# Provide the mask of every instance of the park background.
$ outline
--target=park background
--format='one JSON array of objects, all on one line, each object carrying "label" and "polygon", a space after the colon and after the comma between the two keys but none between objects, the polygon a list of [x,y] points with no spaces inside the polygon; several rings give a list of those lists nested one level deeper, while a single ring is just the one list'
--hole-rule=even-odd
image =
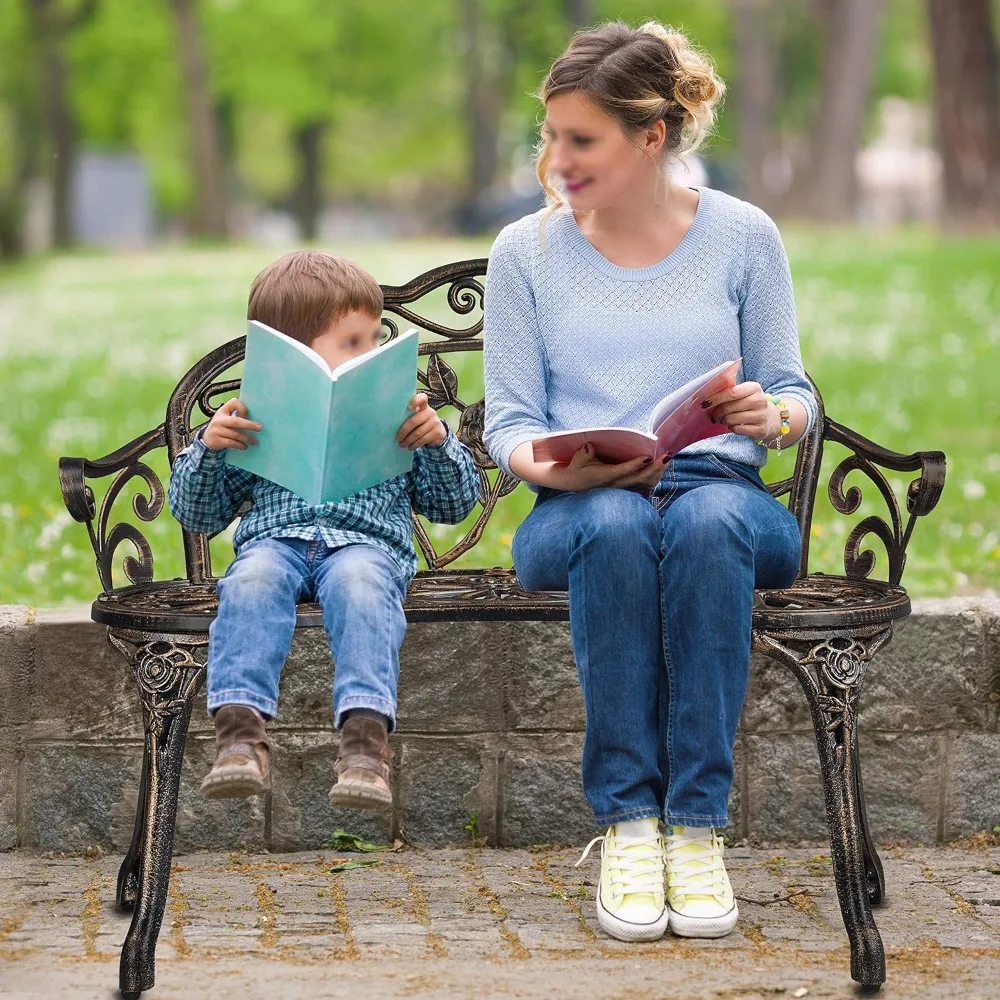
[{"label": "park background", "polygon": [[[162,421],[167,397],[183,372],[207,350],[242,333],[248,284],[260,268],[285,249],[312,244],[352,257],[389,285],[451,260],[485,255],[500,226],[541,204],[531,163],[541,109],[531,94],[575,27],[618,17],[637,25],[652,16],[681,28],[713,57],[730,90],[715,134],[689,175],[757,203],[777,217],[791,260],[804,358],[832,416],[893,450],[941,449],[949,459],[949,481],[935,515],[916,527],[904,581],[913,595],[995,594],[1000,587],[1000,237],[1000,116],[997,51],[1000,5],[987,0],[694,0],[679,2],[576,0],[100,0],[1,0],[0,13],[0,604],[59,605],[90,601],[99,587],[86,532],[64,509],[55,472],[59,456],[101,457]],[[848,522],[821,502],[812,533],[812,569],[841,572]],[[509,564],[510,535],[531,501],[523,488],[506,500],[496,530],[464,560],[469,565]],[[159,578],[183,573],[176,527],[166,512],[145,532],[154,544]],[[788,475],[794,453],[771,457],[768,478]],[[214,542],[222,567],[232,552],[223,536]],[[467,354],[464,394],[477,365]]]}]

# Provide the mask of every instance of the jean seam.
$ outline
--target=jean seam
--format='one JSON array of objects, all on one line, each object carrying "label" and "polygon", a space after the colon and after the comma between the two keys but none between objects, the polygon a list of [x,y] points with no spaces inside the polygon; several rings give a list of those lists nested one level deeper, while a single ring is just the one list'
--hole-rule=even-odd
[{"label": "jean seam", "polygon": [[730,471],[717,456],[708,452],[708,459],[715,467],[727,477],[733,480],[740,482],[747,483],[746,479]]},{"label": "jean seam", "polygon": [[661,634],[661,642],[667,678],[668,692],[667,732],[665,736],[667,764],[666,786],[664,792],[664,816],[667,812],[671,786],[675,769],[674,764],[673,737],[674,727],[674,704],[675,704],[672,660],[670,654],[670,645],[668,631],[668,620],[666,604],[666,589],[663,584],[662,572],[660,572]]},{"label": "jean seam", "polygon": [[236,688],[238,689],[225,689],[221,691],[212,693],[207,699],[208,709],[215,709],[228,704],[238,704],[249,703],[256,707],[264,707],[272,716],[276,714],[277,704],[275,700],[260,695],[250,690]]},{"label": "jean seam", "polygon": [[717,816],[705,816],[683,815],[673,814],[669,813],[665,813],[664,822],[669,825],[677,825],[701,827],[712,827],[716,828],[725,827],[728,823],[728,816],[721,817]]}]

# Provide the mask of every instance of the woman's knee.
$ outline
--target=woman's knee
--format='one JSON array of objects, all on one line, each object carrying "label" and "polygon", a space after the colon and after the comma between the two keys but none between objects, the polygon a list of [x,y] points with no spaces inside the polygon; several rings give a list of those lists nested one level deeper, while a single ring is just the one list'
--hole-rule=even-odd
[{"label": "woman's knee", "polygon": [[659,539],[660,523],[659,515],[649,500],[641,494],[621,488],[603,488],[589,491],[580,495],[586,498],[580,506],[579,516],[576,521],[575,539],[578,545],[587,543],[596,545],[635,546],[637,542],[647,541],[655,546]]}]

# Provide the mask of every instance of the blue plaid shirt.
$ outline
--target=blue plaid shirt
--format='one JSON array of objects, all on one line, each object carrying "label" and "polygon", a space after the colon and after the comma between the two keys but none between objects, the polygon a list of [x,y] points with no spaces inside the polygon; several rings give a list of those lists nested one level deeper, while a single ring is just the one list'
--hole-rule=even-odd
[{"label": "blue plaid shirt", "polygon": [[172,513],[185,529],[193,532],[216,533],[227,528],[247,498],[253,502],[240,521],[233,540],[236,551],[247,541],[279,537],[321,541],[332,548],[360,542],[377,546],[395,558],[410,580],[416,572],[417,560],[412,538],[411,509],[438,523],[458,523],[470,513],[478,496],[479,478],[471,454],[450,430],[442,445],[416,448],[412,470],[337,502],[312,506],[290,491],[248,471],[228,465],[223,450],[208,449],[199,436],[173,462],[167,499]]}]

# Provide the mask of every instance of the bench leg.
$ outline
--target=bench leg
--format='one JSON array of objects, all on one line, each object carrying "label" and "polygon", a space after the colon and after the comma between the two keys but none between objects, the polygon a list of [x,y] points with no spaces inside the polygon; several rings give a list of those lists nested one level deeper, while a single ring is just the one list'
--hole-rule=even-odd
[{"label": "bench leg", "polygon": [[[155,984],[155,949],[168,895],[175,816],[184,749],[194,697],[204,678],[204,664],[195,660],[195,653],[207,646],[207,638],[190,636],[152,635],[109,629],[109,641],[130,660],[143,708],[146,746],[140,804],[142,818],[138,817],[131,847],[122,868],[126,890],[131,872],[136,871],[133,917],[123,945],[120,962],[119,983],[123,997],[137,997]],[[126,870],[134,851],[139,858]]]},{"label": "bench leg", "polygon": [[859,691],[871,656],[891,635],[891,627],[883,625],[862,630],[862,635],[825,637],[815,633],[754,634],[754,647],[793,669],[803,688],[809,703],[821,765],[835,883],[851,951],[851,977],[864,988],[876,991],[886,979],[884,948],[871,911],[870,872],[874,872],[877,856],[868,836],[857,751],[857,716]]},{"label": "bench leg", "polygon": [[135,905],[139,884],[141,850],[144,837],[148,795],[148,776],[150,767],[149,760],[151,748],[150,741],[147,735],[145,742],[137,806],[131,843],[118,872],[116,895],[116,904],[123,910],[132,911]]},{"label": "bench leg", "polygon": [[885,898],[885,885],[883,867],[869,830],[866,807],[866,803],[860,758],[856,743],[853,758],[855,793],[858,808],[859,826],[865,873],[868,889],[869,900],[872,905],[880,904]]}]

